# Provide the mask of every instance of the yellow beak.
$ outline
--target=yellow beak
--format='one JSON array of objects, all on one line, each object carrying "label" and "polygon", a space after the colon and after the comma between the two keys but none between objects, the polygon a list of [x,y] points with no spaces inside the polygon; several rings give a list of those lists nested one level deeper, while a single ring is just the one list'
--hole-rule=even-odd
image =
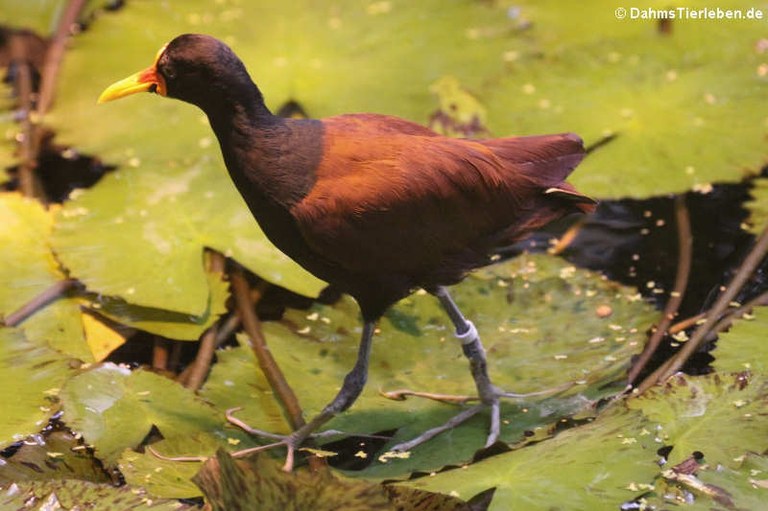
[{"label": "yellow beak", "polygon": [[133,94],[141,92],[155,92],[163,96],[166,96],[166,86],[164,78],[157,71],[157,62],[165,49],[163,46],[158,53],[152,66],[114,83],[105,89],[98,98],[98,103],[103,103],[114,100]]}]

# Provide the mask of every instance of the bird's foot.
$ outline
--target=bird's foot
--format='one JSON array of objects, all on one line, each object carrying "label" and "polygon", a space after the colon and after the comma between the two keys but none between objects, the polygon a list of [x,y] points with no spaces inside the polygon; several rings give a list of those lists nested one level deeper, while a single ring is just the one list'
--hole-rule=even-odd
[{"label": "bird's foot", "polygon": [[308,438],[317,438],[323,436],[331,436],[339,433],[332,430],[315,433],[308,432],[301,435],[297,434],[304,428],[301,428],[293,433],[285,435],[281,434],[277,434],[254,428],[235,416],[236,412],[242,409],[242,407],[235,407],[227,410],[225,414],[226,420],[230,423],[251,435],[275,441],[269,444],[241,450],[233,453],[233,457],[242,457],[275,448],[281,447],[285,447],[287,451],[285,461],[283,467],[283,471],[290,472],[293,470],[295,459],[295,452],[304,441]]},{"label": "bird's foot", "polygon": [[[277,434],[254,428],[233,415],[243,408],[237,407],[227,410],[225,416],[227,421],[251,435],[275,441],[268,444],[233,452],[232,457],[242,457],[252,454],[284,446],[287,450],[283,470],[289,473],[293,470],[296,452],[307,439],[321,439],[342,436],[349,436],[353,434],[333,429],[318,431],[314,431],[314,425],[310,423],[303,426],[292,433],[287,435]],[[354,432],[354,436],[362,436],[370,438],[389,438],[376,435],[362,435]]]},{"label": "bird's foot", "polygon": [[483,399],[477,396],[440,394],[414,391],[404,389],[388,392],[380,392],[383,396],[395,400],[404,400],[410,397],[419,397],[451,404],[464,404],[475,401],[482,401],[465,409],[440,426],[427,430],[420,435],[408,441],[400,443],[392,447],[391,451],[402,452],[408,451],[428,441],[438,435],[458,426],[485,409],[490,409],[490,422],[489,431],[484,447],[490,447],[498,440],[501,428],[500,409],[500,402],[502,398],[513,399],[523,399],[532,397],[552,395],[569,389],[573,384],[569,383],[554,388],[528,393],[516,393],[503,391],[491,385],[487,389],[483,389]]}]

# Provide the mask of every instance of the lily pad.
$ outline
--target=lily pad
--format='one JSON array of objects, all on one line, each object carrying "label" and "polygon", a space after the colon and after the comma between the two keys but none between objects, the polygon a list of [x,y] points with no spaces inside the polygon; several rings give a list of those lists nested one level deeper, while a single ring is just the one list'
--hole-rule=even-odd
[{"label": "lily pad", "polygon": [[715,358],[713,365],[718,372],[723,373],[748,371],[758,375],[768,375],[768,347],[765,341],[766,332],[768,332],[768,310],[764,307],[758,307],[754,311],[752,316],[737,321],[729,331],[721,334],[717,342],[717,346],[713,354]]},{"label": "lily pad", "polygon": [[[120,457],[118,466],[125,479],[127,484],[144,488],[150,496],[162,498],[193,498],[202,496],[200,488],[193,482],[193,477],[200,471],[204,461],[177,461],[161,458],[148,450],[141,453],[127,448]],[[206,432],[201,432],[174,437],[152,444],[152,449],[164,457],[198,457],[205,459],[213,455],[222,444]],[[229,448],[237,448],[240,442],[234,437],[230,437],[232,441]]]},{"label": "lily pad", "polygon": [[32,30],[44,35],[52,33],[55,29],[59,13],[65,6],[66,0],[44,0],[33,2],[18,2],[11,0],[2,0],[0,3],[0,24],[13,26],[17,28],[24,28]]},{"label": "lily pad", "polygon": [[46,424],[57,409],[56,396],[65,382],[73,373],[73,360],[43,345],[29,342],[18,329],[0,328],[0,388],[4,389],[0,397],[0,407],[3,411],[3,419],[0,423],[0,446],[4,446],[39,432]]},{"label": "lily pad", "polygon": [[546,441],[465,466],[405,483],[409,487],[451,494],[466,499],[490,488],[496,488],[489,511],[515,509],[538,510],[567,509],[618,509],[621,504],[647,491],[658,468],[655,463],[657,445],[653,438],[648,421],[635,411],[628,411],[621,404],[609,413],[603,414],[590,424],[570,429]]},{"label": "lily pad", "polygon": [[671,466],[679,463],[696,451],[703,453],[707,462],[732,467],[737,467],[741,457],[746,451],[763,452],[768,446],[768,424],[764,419],[765,411],[768,404],[768,382],[763,375],[750,375],[746,373],[716,374],[697,377],[675,376],[662,386],[655,388],[628,402],[631,408],[642,410],[647,417],[659,425],[655,434],[673,449],[667,458]]},{"label": "lily pad", "polygon": [[[581,134],[589,144],[608,136],[614,139],[590,155],[574,174],[572,182],[583,191],[602,197],[645,196],[703,187],[714,181],[737,181],[748,171],[755,173],[766,161],[765,138],[768,126],[763,105],[768,97],[764,68],[766,56],[762,47],[764,18],[726,22],[722,19],[686,19],[679,16],[667,24],[670,30],[664,33],[658,20],[632,18],[631,8],[621,20],[616,14],[618,3],[607,0],[596,0],[566,7],[552,0],[519,2],[518,17],[529,24],[531,46],[512,41],[507,56],[509,70],[498,82],[478,78],[485,84],[475,89],[491,112],[505,115],[488,117],[492,128],[526,133],[544,130],[570,130]],[[741,0],[722,2],[702,2],[678,7],[694,10],[702,8],[739,10],[744,16],[755,5]],[[664,2],[634,6],[634,11],[676,9]]]},{"label": "lily pad", "polygon": [[232,194],[232,185],[223,173],[204,169],[201,163],[168,169],[150,168],[133,169],[108,175],[93,189],[80,193],[65,205],[57,218],[53,239],[53,248],[62,263],[92,291],[116,297],[141,307],[158,309],[198,316],[210,315],[210,308],[221,311],[223,304],[221,293],[212,294],[203,268],[203,248],[210,247],[237,259],[268,280],[311,296],[316,295],[324,284],[304,271],[268,242],[249,213]]},{"label": "lily pad", "polygon": [[99,484],[78,480],[60,480],[58,481],[35,481],[5,485],[0,500],[0,508],[18,511],[33,511],[43,509],[53,509],[65,511],[76,511],[84,508],[95,511],[122,511],[129,509],[136,511],[184,511],[198,508],[172,500],[157,500],[149,498],[142,490],[125,486],[118,488],[111,484]]},{"label": "lily pad", "polygon": [[[0,24],[17,28],[32,30],[43,36],[46,36],[53,33],[58,25],[59,19],[67,4],[67,0],[37,0],[33,2],[19,2],[15,0],[0,0]],[[79,19],[87,19],[97,9],[108,4],[110,0],[85,0]]]},{"label": "lily pad", "polygon": [[753,199],[745,204],[750,212],[750,216],[748,220],[749,224],[749,230],[755,234],[759,234],[768,224],[768,178],[761,178],[753,181],[753,187],[750,193]]},{"label": "lily pad", "polygon": [[[739,180],[745,171],[756,171],[767,160],[763,141],[768,127],[762,105],[768,97],[762,20],[675,19],[663,31],[656,20],[617,17],[615,1],[597,0],[569,7],[554,1],[448,2],[395,0],[362,4],[348,0],[321,8],[311,2],[291,2],[269,7],[231,1],[214,5],[200,0],[185,2],[133,2],[117,15],[103,16],[79,42],[66,64],[55,125],[68,141],[121,164],[137,157],[141,160],[199,158],[216,151],[208,129],[190,106],[135,98],[100,111],[91,103],[103,87],[132,71],[146,67],[157,48],[179,33],[204,31],[230,42],[246,63],[273,107],[292,99],[300,101],[316,117],[361,110],[388,113],[425,123],[437,106],[429,87],[441,78],[453,77],[478,100],[478,109],[488,111],[488,130],[498,136],[575,130],[591,144],[608,137],[616,137],[588,158],[573,180],[586,193],[602,197],[643,196],[682,191],[718,180]],[[744,15],[756,6],[744,0],[731,0],[695,6],[738,10]],[[259,31],[236,21],[243,19],[259,19]],[[658,3],[650,7],[669,10],[669,4]],[[137,109],[138,100],[148,104]]]},{"label": "lily pad", "polygon": [[224,417],[216,413],[212,408],[196,398],[193,393],[167,378],[142,370],[133,371],[108,363],[96,367],[70,380],[62,390],[61,397],[64,413],[62,419],[73,430],[82,434],[85,440],[95,448],[97,456],[107,464],[114,464],[125,449],[138,447],[154,426],[164,438],[171,439],[204,432],[222,445],[226,445],[228,437],[248,441],[248,437],[235,428],[224,430]]},{"label": "lily pad", "polygon": [[44,435],[36,435],[31,441],[27,440],[11,456],[4,456],[0,465],[0,485],[8,485],[9,483],[34,480],[71,479],[78,479],[93,482],[110,482],[100,463],[89,453],[79,445],[79,441],[71,432],[64,430],[57,430]]},{"label": "lily pad", "polygon": [[[51,213],[34,200],[24,198],[18,193],[1,193],[0,198],[0,249],[0,315],[7,316],[58,282],[62,281],[65,277],[51,251],[49,244],[53,221]],[[44,340],[56,349],[86,361],[94,360],[84,338],[78,303],[74,298],[64,297],[46,306],[24,321],[20,326],[30,340]]]},{"label": "lily pad", "polygon": [[[639,351],[644,329],[656,317],[651,308],[636,299],[636,292],[547,256],[530,256],[499,265],[484,273],[473,275],[454,288],[455,299],[476,324],[488,352],[490,374],[497,386],[517,392],[532,392],[564,386],[571,387],[556,397],[529,397],[503,406],[502,440],[517,443],[526,430],[549,429],[557,420],[591,407],[592,400],[617,391],[610,386],[622,378],[631,355]],[[390,429],[399,429],[394,441],[407,440],[426,429],[441,424],[460,409],[416,398],[398,403],[383,398],[378,392],[405,389],[472,396],[475,389],[462,353],[435,298],[419,293],[399,303],[384,319],[375,338],[368,385],[354,406],[329,424],[329,428],[368,434]],[[355,360],[361,327],[357,305],[345,298],[332,307],[316,306],[308,312],[290,311],[281,324],[266,322],[263,326],[268,345],[301,402],[307,417],[316,413],[329,401]],[[237,415],[254,427],[276,432],[288,431],[266,381],[251,368],[254,364],[250,350],[241,348],[222,353],[201,395],[221,410],[236,406],[246,408]],[[466,462],[484,443],[488,425],[487,417],[480,416],[412,451],[410,459],[376,463],[364,473],[371,477],[390,477],[413,470],[433,470],[446,464]],[[596,308],[610,302],[614,314],[599,318]]]},{"label": "lily pad", "polygon": [[135,328],[171,339],[182,340],[198,340],[205,330],[209,328],[226,310],[225,304],[228,297],[228,284],[224,279],[223,274],[216,272],[208,272],[204,275],[210,294],[205,310],[200,316],[176,312],[166,309],[144,307],[127,302],[121,298],[103,295],[89,294],[83,298],[84,305],[93,311],[120,324]]}]

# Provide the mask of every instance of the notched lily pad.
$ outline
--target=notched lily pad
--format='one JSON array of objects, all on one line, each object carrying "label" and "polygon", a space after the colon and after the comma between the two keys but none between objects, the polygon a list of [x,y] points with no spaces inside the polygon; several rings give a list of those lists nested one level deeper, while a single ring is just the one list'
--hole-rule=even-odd
[{"label": "notched lily pad", "polygon": [[667,459],[671,465],[675,465],[697,451],[703,454],[708,463],[734,467],[745,451],[762,452],[768,447],[768,422],[766,416],[768,401],[768,382],[763,375],[741,372],[692,377],[681,375],[675,376],[663,385],[652,389],[627,403],[631,408],[640,410],[651,420],[658,424],[655,434],[667,445],[674,447]]},{"label": "notched lily pad", "polygon": [[750,213],[749,221],[749,230],[757,235],[768,225],[768,177],[753,180],[753,187],[750,192],[752,199],[745,204]]},{"label": "notched lily pad", "polygon": [[49,480],[76,479],[99,483],[111,482],[101,465],[81,444],[77,438],[70,432],[65,430],[60,430],[40,435],[35,435],[32,441],[26,441],[10,455],[3,456],[0,465],[0,485],[6,485],[23,481],[38,480]]},{"label": "notched lily pad", "polygon": [[145,167],[117,172],[105,177],[97,187],[79,193],[63,207],[56,220],[52,243],[57,256],[67,268],[93,292],[115,297],[140,307],[165,310],[201,317],[223,307],[220,293],[214,293],[204,272],[203,249],[209,247],[236,259],[267,280],[311,296],[316,295],[324,284],[308,274],[270,244],[234,192],[227,176],[198,163],[188,167],[175,167],[163,170]]},{"label": "notched lily pad", "polygon": [[765,375],[768,371],[768,345],[765,341],[768,330],[768,309],[764,307],[756,307],[750,315],[735,322],[729,331],[720,334],[717,343],[716,348],[712,353],[715,358],[713,365],[718,372],[723,373],[748,371],[758,375]]},{"label": "notched lily pad", "polygon": [[0,328],[0,387],[3,391],[0,395],[0,408],[3,412],[0,424],[0,447],[39,432],[58,408],[57,401],[59,390],[68,378],[73,375],[76,361],[44,345],[32,343],[25,338],[22,332],[16,329]]},{"label": "notched lily pad", "polygon": [[64,413],[62,419],[73,430],[82,434],[86,442],[94,447],[99,458],[111,466],[116,462],[125,449],[136,449],[155,426],[164,439],[205,433],[221,445],[226,445],[228,438],[236,438],[247,443],[248,437],[237,429],[229,428],[225,431],[224,418],[209,406],[195,397],[194,393],[182,387],[177,383],[164,377],[142,370],[133,371],[108,363],[96,367],[71,379],[61,391],[61,397]]},{"label": "notched lily pad", "polygon": [[626,410],[621,404],[588,424],[567,430],[548,440],[484,460],[476,463],[415,480],[404,484],[409,487],[456,495],[461,498],[467,498],[489,488],[496,488],[489,511],[516,509],[536,510],[567,509],[618,509],[620,504],[648,490],[658,468],[654,462],[657,447],[647,421],[638,412]]},{"label": "notched lily pad", "polygon": [[[0,271],[0,316],[7,316],[66,277],[54,257],[49,246],[53,220],[51,212],[46,210],[39,202],[25,198],[17,193],[0,193]],[[39,310],[19,325],[30,340],[46,342],[56,349],[86,361],[94,360],[85,341],[77,300],[65,296]]]},{"label": "notched lily pad", "polygon": [[196,509],[195,507],[180,503],[175,500],[158,500],[147,497],[142,490],[125,486],[118,488],[111,484],[99,484],[78,480],[60,480],[58,481],[37,481],[14,483],[3,485],[0,500],[0,507],[19,511],[47,509],[67,511],[76,511],[82,509],[91,509],[97,511],[123,511],[128,509],[138,511],[180,511]]}]

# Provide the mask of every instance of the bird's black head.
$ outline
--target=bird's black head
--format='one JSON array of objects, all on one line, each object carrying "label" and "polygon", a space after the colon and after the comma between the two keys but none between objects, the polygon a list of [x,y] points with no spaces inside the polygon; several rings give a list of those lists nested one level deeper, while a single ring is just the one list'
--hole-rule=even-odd
[{"label": "bird's black head", "polygon": [[194,34],[185,34],[177,37],[160,49],[153,64],[146,69],[108,87],[100,96],[99,102],[105,102],[139,92],[153,92],[197,105],[207,112],[211,110],[220,109],[233,102],[262,103],[261,94],[250,78],[242,62],[225,43],[208,35]]}]

